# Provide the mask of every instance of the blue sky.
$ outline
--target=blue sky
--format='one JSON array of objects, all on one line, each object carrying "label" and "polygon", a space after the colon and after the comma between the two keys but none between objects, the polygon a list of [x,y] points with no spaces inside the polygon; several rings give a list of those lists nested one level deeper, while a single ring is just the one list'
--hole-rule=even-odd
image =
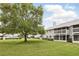
[{"label": "blue sky", "polygon": [[45,26],[45,28],[53,27],[52,26],[60,24],[66,22],[79,18],[78,15],[79,17],[79,3],[35,3],[34,6],[37,6],[42,5],[43,9],[43,19],[42,17],[43,21],[43,25]]}]

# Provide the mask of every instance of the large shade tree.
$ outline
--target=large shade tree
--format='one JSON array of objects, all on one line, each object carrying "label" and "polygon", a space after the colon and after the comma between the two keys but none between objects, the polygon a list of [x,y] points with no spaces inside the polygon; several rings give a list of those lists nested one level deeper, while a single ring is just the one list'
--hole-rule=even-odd
[{"label": "large shade tree", "polygon": [[41,32],[38,31],[39,27],[40,26],[37,26],[42,24],[42,20],[43,10],[41,6],[36,7],[34,6],[32,5],[34,4],[30,4],[26,3],[28,4],[24,3],[22,4],[18,4],[14,3],[16,4],[0,4],[0,9],[1,13],[0,14],[0,23],[1,21],[0,31],[1,33],[6,34],[6,33],[9,34],[15,34],[16,33],[23,34],[25,39],[25,43],[27,40],[27,35],[30,34],[36,34]]}]

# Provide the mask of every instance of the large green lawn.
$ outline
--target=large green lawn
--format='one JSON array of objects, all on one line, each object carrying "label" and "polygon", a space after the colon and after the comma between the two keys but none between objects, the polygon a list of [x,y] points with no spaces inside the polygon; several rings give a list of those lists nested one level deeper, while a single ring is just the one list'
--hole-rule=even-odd
[{"label": "large green lawn", "polygon": [[26,43],[23,42],[23,40],[0,40],[0,56],[73,56],[71,55],[75,56],[75,55],[79,56],[79,44],[75,44],[69,43],[65,42],[67,43],[63,42],[59,42],[53,41],[42,40],[34,39],[35,40],[31,39],[33,40],[28,40],[28,42]]}]

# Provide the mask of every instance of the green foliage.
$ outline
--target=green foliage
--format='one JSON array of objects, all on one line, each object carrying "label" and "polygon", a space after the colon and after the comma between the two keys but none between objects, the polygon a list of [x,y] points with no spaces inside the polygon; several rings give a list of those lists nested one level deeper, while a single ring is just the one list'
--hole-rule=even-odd
[{"label": "green foliage", "polygon": [[39,26],[38,29],[38,33],[41,34],[45,34],[45,31],[43,26]]},{"label": "green foliage", "polygon": [[1,12],[2,12],[0,16],[1,16],[0,19],[1,24],[0,28],[0,32],[3,33],[11,33],[9,34],[13,33],[11,34],[15,33],[30,34],[35,34],[39,32],[38,29],[38,25],[41,24],[42,24],[42,20],[43,10],[41,6],[38,6],[37,9],[34,5],[33,7],[33,4],[28,3],[30,4],[27,3],[26,5],[26,3],[18,4],[19,3],[15,4],[17,3],[11,4],[6,4],[8,3],[4,4],[0,4],[0,8]]}]

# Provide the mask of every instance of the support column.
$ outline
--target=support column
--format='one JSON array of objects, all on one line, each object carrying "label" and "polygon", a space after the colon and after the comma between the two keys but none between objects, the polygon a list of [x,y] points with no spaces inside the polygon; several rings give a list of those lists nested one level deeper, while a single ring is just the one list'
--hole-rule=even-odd
[{"label": "support column", "polygon": [[65,40],[67,43],[67,35],[65,35]]},{"label": "support column", "polygon": [[59,35],[59,41],[60,39],[60,33]]},{"label": "support column", "polygon": [[61,39],[61,37],[62,29],[60,29],[59,38],[60,41]]},{"label": "support column", "polygon": [[55,40],[55,30],[53,30],[53,40]]},{"label": "support column", "polygon": [[67,27],[66,30],[65,28],[66,32],[65,39],[67,43]]},{"label": "support column", "polygon": [[72,35],[72,44],[74,40],[74,35]]},{"label": "support column", "polygon": [[74,40],[74,38],[73,27],[72,25],[72,44]]}]

